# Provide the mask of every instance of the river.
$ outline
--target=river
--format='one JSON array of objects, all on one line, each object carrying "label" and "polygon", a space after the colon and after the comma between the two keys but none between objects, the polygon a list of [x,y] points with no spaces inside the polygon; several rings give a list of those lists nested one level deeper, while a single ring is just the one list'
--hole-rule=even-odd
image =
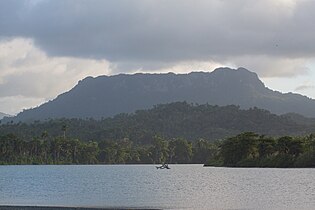
[{"label": "river", "polygon": [[170,165],[171,169],[157,170],[154,165],[53,165],[43,166],[36,165],[32,166],[0,166],[0,205],[53,206],[92,207],[138,208],[189,209],[315,209],[315,169],[280,169],[258,168],[225,168],[203,167],[199,165]]}]

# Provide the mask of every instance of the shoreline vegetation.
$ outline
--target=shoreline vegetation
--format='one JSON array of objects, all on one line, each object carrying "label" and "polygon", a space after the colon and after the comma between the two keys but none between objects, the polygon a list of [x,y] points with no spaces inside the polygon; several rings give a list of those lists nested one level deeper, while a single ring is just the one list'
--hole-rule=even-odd
[{"label": "shoreline vegetation", "polygon": [[154,136],[151,144],[136,144],[128,139],[116,140],[90,141],[86,142],[78,139],[70,139],[65,135],[50,139],[44,133],[41,138],[35,138],[30,141],[23,141],[13,134],[8,134],[0,137],[0,165],[49,165],[94,164],[159,164],[163,163],[176,164],[204,164],[204,166],[229,167],[257,167],[280,168],[302,168],[315,167],[315,135],[313,134],[298,137],[286,136],[275,138],[257,134],[252,132],[245,132],[238,135],[217,141],[209,141],[202,139],[192,142],[182,138],[176,138],[168,139],[158,136]]},{"label": "shoreline vegetation", "polygon": [[228,138],[221,142],[219,146],[217,156],[207,161],[204,166],[231,167],[240,167],[276,168],[311,168],[315,167],[315,135],[311,134],[306,136],[295,137],[289,136],[284,136],[276,138],[268,137],[250,132],[245,132],[233,137]]},{"label": "shoreline vegetation", "polygon": [[137,111],[132,114],[120,114],[113,117],[99,120],[91,119],[52,119],[45,121],[35,121],[31,123],[18,122],[20,123],[8,122],[0,125],[0,165],[59,164],[160,164],[164,163],[173,164],[205,164],[205,166],[244,167],[275,167],[279,168],[298,167],[315,167],[315,137],[314,133],[315,120],[293,115],[278,116],[267,111],[256,108],[245,110],[233,105],[221,107],[207,104],[201,105],[184,102],[177,102],[158,105],[151,109]]}]

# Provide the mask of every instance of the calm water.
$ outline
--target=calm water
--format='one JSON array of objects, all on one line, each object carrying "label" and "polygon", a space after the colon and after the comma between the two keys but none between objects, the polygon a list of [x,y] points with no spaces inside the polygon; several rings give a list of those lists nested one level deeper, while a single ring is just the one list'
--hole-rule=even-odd
[{"label": "calm water", "polygon": [[209,209],[315,209],[315,169],[249,169],[227,168],[204,168],[200,165],[171,165],[171,170],[158,170],[152,165],[127,165],[105,166],[98,165],[96,166],[0,166],[0,205],[39,205],[113,207],[135,207]]}]

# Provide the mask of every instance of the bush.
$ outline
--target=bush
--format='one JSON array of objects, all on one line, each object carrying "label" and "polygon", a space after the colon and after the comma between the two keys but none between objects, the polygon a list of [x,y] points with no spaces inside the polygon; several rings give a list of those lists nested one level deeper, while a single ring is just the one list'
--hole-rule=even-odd
[{"label": "bush", "polygon": [[238,167],[256,167],[260,166],[258,164],[258,160],[256,159],[250,158],[246,158],[248,159],[244,159],[240,161],[235,165]]},{"label": "bush", "polygon": [[315,167],[315,151],[310,151],[305,153],[304,153],[298,157],[294,164],[295,167]]},{"label": "bush", "polygon": [[285,154],[278,154],[278,155],[271,158],[270,163],[273,167],[280,168],[286,168],[293,167],[294,163],[293,157],[291,155]]},{"label": "bush", "polygon": [[209,160],[208,160],[206,164],[203,165],[205,166],[209,166],[222,167],[223,165],[223,160],[218,158],[213,158]]}]

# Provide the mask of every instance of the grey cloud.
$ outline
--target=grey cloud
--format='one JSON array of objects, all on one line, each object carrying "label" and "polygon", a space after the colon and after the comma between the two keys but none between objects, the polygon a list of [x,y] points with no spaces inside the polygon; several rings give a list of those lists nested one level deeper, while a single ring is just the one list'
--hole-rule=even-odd
[{"label": "grey cloud", "polygon": [[248,69],[253,70],[261,77],[293,77],[297,75],[306,75],[310,73],[311,69],[305,66],[308,60],[304,58],[292,58],[290,59],[282,57],[273,57],[262,55],[263,56],[258,55],[254,56],[235,56],[231,58],[236,66],[242,66]]},{"label": "grey cloud", "polygon": [[38,97],[38,98],[42,97],[46,95],[50,96],[52,91],[54,91],[55,90],[51,88],[54,84],[58,84],[57,81],[58,80],[62,78],[54,78],[50,75],[45,75],[45,72],[41,73],[25,72],[26,73],[16,75],[12,75],[5,77],[5,82],[2,84],[0,84],[0,97],[8,97],[12,96],[21,95],[27,97]]},{"label": "grey cloud", "polygon": [[310,89],[314,89],[315,87],[314,85],[301,85],[297,87],[296,86],[295,91],[301,91]]},{"label": "grey cloud", "polygon": [[233,1],[217,0],[208,1],[180,0],[171,1],[167,0],[156,1],[150,0],[113,0],[109,1],[95,0],[44,0],[32,5],[27,1],[7,0],[9,1],[0,1],[0,36],[20,36],[32,38],[39,47],[51,56],[68,56],[106,59],[116,64],[118,68],[147,68],[152,69],[172,65],[177,62],[190,60],[205,61],[223,61],[234,57],[249,56],[264,56],[284,58],[292,58],[311,57],[315,55],[315,44],[313,40],[315,36],[315,31],[313,26],[315,1],[294,1],[290,4],[279,5],[278,1],[266,0],[253,1],[249,0],[237,0]]}]

